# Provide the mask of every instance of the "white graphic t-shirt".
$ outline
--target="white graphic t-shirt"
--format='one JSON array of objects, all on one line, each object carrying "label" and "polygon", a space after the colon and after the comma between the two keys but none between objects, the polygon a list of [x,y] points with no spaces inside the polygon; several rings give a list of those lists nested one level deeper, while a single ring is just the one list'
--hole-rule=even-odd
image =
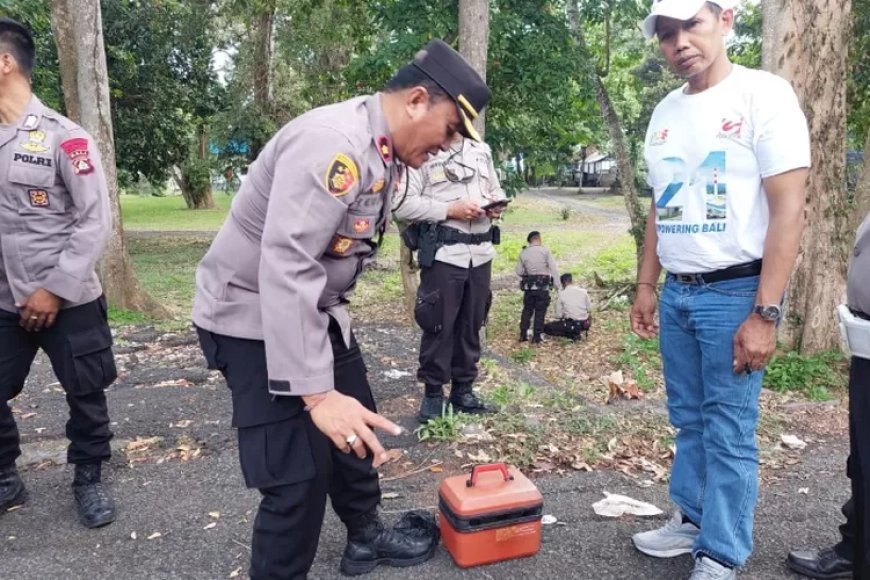
[{"label": "white graphic t-shirt", "polygon": [[761,259],[769,218],[768,204],[762,185],[762,178],[809,166],[811,161],[807,122],[792,88],[786,80],[769,73],[734,65],[732,71],[723,81],[700,93],[686,94],[683,87],[672,92],[656,106],[648,128],[645,143],[645,158],[649,169],[648,182],[653,189],[658,240],[657,251],[662,266],[672,273],[703,273]]}]

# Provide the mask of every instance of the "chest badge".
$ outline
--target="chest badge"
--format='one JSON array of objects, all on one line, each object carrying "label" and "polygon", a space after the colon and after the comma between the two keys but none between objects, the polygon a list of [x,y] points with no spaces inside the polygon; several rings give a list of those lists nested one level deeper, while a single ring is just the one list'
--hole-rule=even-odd
[{"label": "chest badge", "polygon": [[385,180],[382,178],[380,179],[379,179],[373,184],[372,189],[372,193],[380,193],[383,189],[385,184]]},{"label": "chest badge", "polygon": [[42,131],[36,130],[28,131],[28,140],[24,142],[20,143],[20,148],[31,153],[46,153],[50,148],[44,143],[47,135]]},{"label": "chest badge", "polygon": [[49,195],[47,191],[43,189],[29,189],[28,192],[31,206],[36,207],[50,207]]},{"label": "chest badge", "polygon": [[393,159],[393,152],[391,140],[386,135],[382,135],[377,138],[377,144],[378,152],[385,164],[390,164]]},{"label": "chest badge", "polygon": [[93,172],[94,167],[89,157],[88,140],[84,138],[74,138],[63,142],[60,146],[67,154],[70,159],[75,175],[84,175]]},{"label": "chest badge", "polygon": [[337,236],[334,241],[331,248],[332,252],[339,255],[343,255],[347,254],[353,245],[353,240],[349,238],[341,236]]},{"label": "chest badge", "polygon": [[360,234],[367,232],[370,228],[371,224],[371,220],[366,218],[360,218],[354,220],[353,225],[353,229],[355,233]]}]

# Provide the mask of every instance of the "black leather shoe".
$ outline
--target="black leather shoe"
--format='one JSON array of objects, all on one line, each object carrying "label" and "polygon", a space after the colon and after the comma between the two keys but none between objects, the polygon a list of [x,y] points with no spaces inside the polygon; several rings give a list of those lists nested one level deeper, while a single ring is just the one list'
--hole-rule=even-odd
[{"label": "black leather shoe", "polygon": [[817,579],[838,579],[853,578],[853,564],[850,560],[843,558],[832,548],[826,548],[818,551],[790,551],[787,557],[787,564],[790,569],[804,576]]},{"label": "black leather shoe", "polygon": [[473,414],[486,414],[495,413],[499,410],[496,406],[486,403],[477,396],[473,391],[471,383],[454,383],[450,394],[449,401],[455,412],[459,412]]},{"label": "black leather shoe", "polygon": [[75,476],[72,486],[80,520],[86,528],[96,528],[109,524],[115,520],[115,504],[107,488],[101,481],[101,463],[75,465]]},{"label": "black leather shoe", "polygon": [[340,565],[341,572],[346,575],[358,575],[370,572],[380,564],[397,567],[413,566],[424,562],[433,556],[439,540],[439,532],[432,514],[422,511],[407,512],[392,529],[386,529],[375,511],[358,517],[354,522],[348,522],[348,541]]},{"label": "black leather shoe", "polygon": [[441,417],[443,412],[445,400],[442,395],[433,396],[425,395],[422,400],[418,416],[419,423],[425,423],[431,419]]},{"label": "black leather shoe", "polygon": [[27,499],[27,493],[24,485],[17,471],[16,467],[14,465],[0,468],[0,514],[12,507],[23,504]]}]

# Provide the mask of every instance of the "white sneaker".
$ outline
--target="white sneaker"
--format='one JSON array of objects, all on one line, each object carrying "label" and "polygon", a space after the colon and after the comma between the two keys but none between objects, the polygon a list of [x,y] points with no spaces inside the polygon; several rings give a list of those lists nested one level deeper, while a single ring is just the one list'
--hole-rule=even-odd
[{"label": "white sneaker", "polygon": [[691,523],[683,523],[681,510],[676,510],[672,518],[662,527],[649,531],[635,534],[631,539],[638,550],[650,556],[661,558],[669,558],[691,553],[694,542],[700,532],[699,528]]},{"label": "white sneaker", "polygon": [[711,559],[705,556],[702,556],[697,559],[689,580],[736,580],[737,576],[736,570],[722,565]]}]

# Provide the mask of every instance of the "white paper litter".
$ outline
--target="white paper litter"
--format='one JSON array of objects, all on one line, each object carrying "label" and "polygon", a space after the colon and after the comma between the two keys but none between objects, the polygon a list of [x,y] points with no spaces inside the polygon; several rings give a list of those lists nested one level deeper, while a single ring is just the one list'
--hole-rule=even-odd
[{"label": "white paper litter", "polygon": [[784,447],[795,450],[803,450],[806,446],[808,444],[796,436],[787,434],[783,434],[781,437],[781,441]]},{"label": "white paper litter", "polygon": [[543,515],[541,521],[542,525],[551,525],[557,522],[558,521],[556,517],[552,515],[546,514],[548,515]]},{"label": "white paper litter", "polygon": [[603,491],[605,498],[593,504],[592,507],[596,514],[606,517],[619,517],[626,514],[641,516],[653,516],[663,514],[662,510],[651,504],[644,502],[619,494],[611,494],[607,491]]},{"label": "white paper litter", "polygon": [[386,378],[393,379],[399,379],[404,377],[411,376],[411,372],[403,371],[396,369],[385,370],[383,374]]}]

